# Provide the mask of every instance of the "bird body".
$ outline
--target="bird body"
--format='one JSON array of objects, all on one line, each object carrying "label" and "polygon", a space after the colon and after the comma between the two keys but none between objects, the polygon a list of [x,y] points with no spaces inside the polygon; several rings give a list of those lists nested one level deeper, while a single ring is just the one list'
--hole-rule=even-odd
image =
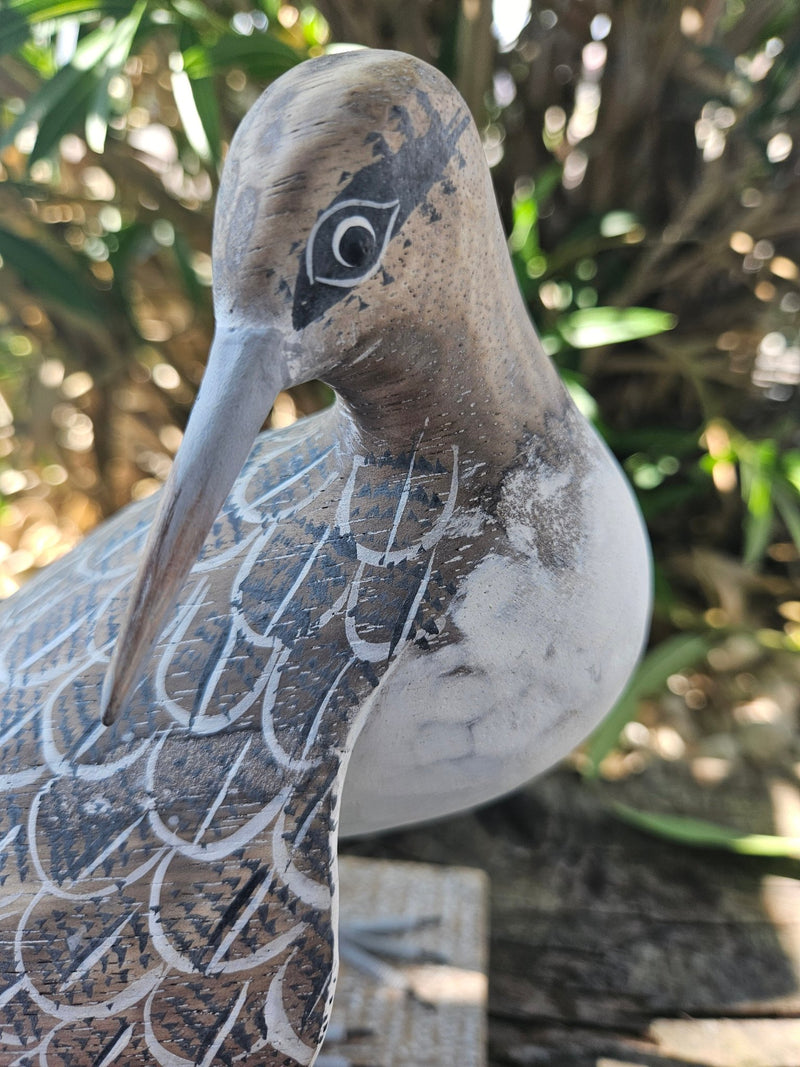
[{"label": "bird body", "polygon": [[[649,602],[649,555],[635,503],[615,462],[574,407],[540,348],[515,286],[476,129],[450,83],[424,63],[395,53],[356,52],[309,62],[279,79],[250,111],[233,141],[220,192],[214,250],[217,334],[200,395],[162,500],[135,504],[26,587],[0,611],[0,786],[5,794],[0,831],[0,1063],[309,1064],[315,1058],[330,1008],[336,974],[336,837],[434,817],[480,803],[525,781],[578,742],[618,696],[642,646]],[[317,376],[332,384],[338,398],[329,410],[252,442],[278,388]]]}]

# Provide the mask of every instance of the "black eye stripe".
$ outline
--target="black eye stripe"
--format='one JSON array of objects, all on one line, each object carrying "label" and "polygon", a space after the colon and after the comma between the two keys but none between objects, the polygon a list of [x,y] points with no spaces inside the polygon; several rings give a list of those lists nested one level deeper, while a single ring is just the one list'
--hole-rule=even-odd
[{"label": "black eye stripe", "polygon": [[[375,160],[352,175],[345,188],[339,191],[331,204],[318,216],[302,253],[292,296],[292,324],[295,329],[301,329],[322,317],[348,295],[354,286],[372,276],[379,268],[388,243],[400,230],[411,213],[424,204],[430,190],[445,178],[449,166],[464,167],[466,162],[457,145],[470,123],[469,115],[461,108],[445,124],[424,90],[416,90],[416,100],[428,118],[428,126],[424,133],[417,135],[408,112],[401,106],[393,108],[394,127],[404,135],[404,142],[394,152],[380,131],[368,135],[367,142],[372,142]],[[335,213],[337,223],[353,213],[368,217],[375,230],[376,242],[372,255],[357,266],[347,266],[348,260],[344,263],[334,255],[332,244],[333,230],[323,232],[323,228]],[[443,184],[444,193],[453,192],[452,180],[447,188]],[[369,205],[378,212],[378,218],[363,205]],[[380,222],[380,208],[384,216]],[[430,221],[436,221],[431,212]]]}]

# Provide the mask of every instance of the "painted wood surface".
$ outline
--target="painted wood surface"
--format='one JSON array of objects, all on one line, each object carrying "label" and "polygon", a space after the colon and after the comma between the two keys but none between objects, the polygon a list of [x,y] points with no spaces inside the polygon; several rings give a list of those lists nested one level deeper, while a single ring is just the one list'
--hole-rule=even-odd
[{"label": "painted wood surface", "polygon": [[[5,871],[3,1022],[14,1056],[30,1048],[49,1063],[118,1059],[167,1064],[260,1061],[269,1048],[280,1062],[310,1061],[334,994],[335,828],[342,774],[355,723],[396,648],[410,638],[428,643],[425,618],[432,618],[446,578],[432,567],[434,550],[454,505],[453,473],[441,466],[416,471],[416,458],[355,460],[346,476],[331,460],[331,411],[261,444],[251,458],[184,589],[171,625],[158,644],[131,714],[106,729],[97,720],[97,694],[153,508],[149,501],[130,509],[35,582],[5,609],[3,658],[6,761],[3,834]],[[53,636],[37,647],[31,639],[45,632]],[[387,619],[387,602],[401,610]]]},{"label": "painted wood surface", "polygon": [[[160,501],[134,505],[0,609],[1,759],[0,1064],[308,1064],[324,1035],[336,978],[337,834],[372,831],[473,806],[523,782],[577,742],[613,702],[637,659],[648,616],[650,558],[630,490],[609,454],[575,409],[536,338],[515,285],[478,134],[457,94],[439,73],[407,55],[360,52],[313,61],[280,78],[251,110],[234,138],[220,193],[213,251],[217,337],[184,442]],[[337,390],[336,405],[305,423],[254,441],[279,388],[320,375]]]}]

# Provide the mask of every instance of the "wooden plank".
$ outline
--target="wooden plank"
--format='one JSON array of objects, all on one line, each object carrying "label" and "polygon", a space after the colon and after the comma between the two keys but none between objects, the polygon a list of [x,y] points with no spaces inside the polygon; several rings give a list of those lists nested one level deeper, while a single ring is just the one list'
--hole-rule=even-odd
[{"label": "wooden plank", "polygon": [[691,1064],[701,1064],[705,1067],[754,1067],[796,1067],[800,1060],[800,1019],[750,1019],[744,1020],[722,1019],[690,1020],[654,1020],[649,1032],[662,1055],[682,1059]]},{"label": "wooden plank", "polygon": [[345,856],[340,859],[341,924],[399,918],[414,920],[438,915],[440,921],[411,931],[405,938],[424,952],[442,958],[446,963],[420,963],[396,965],[413,991],[413,996],[381,983],[345,963],[341,966],[333,1012],[332,1027],[371,1031],[363,1038],[335,1048],[336,1052],[348,1053],[356,1061],[391,1067],[486,1067],[487,938],[488,882],[485,872],[463,868],[359,859]]},{"label": "wooden plank", "polygon": [[[597,1067],[598,1061],[649,1067],[798,1067],[800,1063],[800,865],[797,861],[761,860],[673,844],[645,835],[615,818],[610,809],[617,800],[651,811],[683,812],[754,832],[776,832],[775,791],[756,768],[743,763],[713,787],[696,781],[689,767],[679,764],[659,765],[632,779],[615,783],[587,783],[562,768],[512,797],[476,813],[348,848],[376,854],[484,867],[491,875],[490,1064],[541,1067]],[[710,1052],[717,1037],[720,1051],[716,1060]],[[800,797],[800,782],[785,785]]]}]

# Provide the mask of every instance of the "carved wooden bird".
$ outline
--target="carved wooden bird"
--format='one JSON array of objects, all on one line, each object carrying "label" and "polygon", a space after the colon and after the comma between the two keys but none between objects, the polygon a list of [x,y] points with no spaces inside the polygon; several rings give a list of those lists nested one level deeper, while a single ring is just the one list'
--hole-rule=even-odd
[{"label": "carved wooden bird", "polygon": [[[638,512],[617,465],[569,400],[532,329],[514,281],[479,137],[459,95],[436,70],[404,54],[361,51],[309,61],[279,79],[248,113],[232,144],[220,192],[213,246],[217,336],[185,439],[161,499],[133,505],[4,605],[1,618],[0,1064],[309,1065],[318,1054],[336,978],[337,831],[360,832],[437,816],[485,801],[532,777],[583,737],[618,695],[640,651],[649,610],[649,557]],[[337,397],[331,409],[284,430],[256,437],[279,389],[317,376],[331,384]]]}]

